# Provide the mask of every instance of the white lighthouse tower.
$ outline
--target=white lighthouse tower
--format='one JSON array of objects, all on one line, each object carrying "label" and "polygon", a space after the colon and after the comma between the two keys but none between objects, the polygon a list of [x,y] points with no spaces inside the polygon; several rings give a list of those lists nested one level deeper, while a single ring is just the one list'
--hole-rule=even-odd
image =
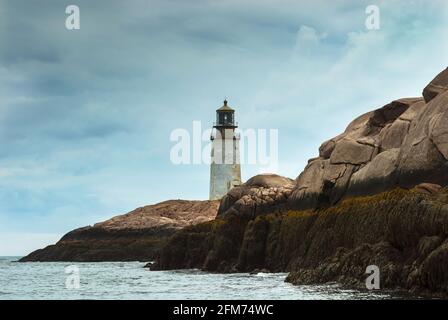
[{"label": "white lighthouse tower", "polygon": [[241,184],[241,170],[240,166],[239,135],[234,132],[237,127],[234,115],[235,111],[227,105],[227,100],[224,100],[224,105],[216,110],[216,122],[213,127],[214,129],[211,136],[212,145],[211,150],[210,190],[210,200],[220,199],[233,187]]}]

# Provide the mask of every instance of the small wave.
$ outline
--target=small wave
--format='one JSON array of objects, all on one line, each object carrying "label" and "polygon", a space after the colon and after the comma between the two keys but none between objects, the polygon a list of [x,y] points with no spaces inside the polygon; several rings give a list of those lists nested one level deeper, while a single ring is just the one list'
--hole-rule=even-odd
[{"label": "small wave", "polygon": [[267,277],[271,275],[268,273],[258,272],[260,273],[255,274],[255,276],[260,277]]}]

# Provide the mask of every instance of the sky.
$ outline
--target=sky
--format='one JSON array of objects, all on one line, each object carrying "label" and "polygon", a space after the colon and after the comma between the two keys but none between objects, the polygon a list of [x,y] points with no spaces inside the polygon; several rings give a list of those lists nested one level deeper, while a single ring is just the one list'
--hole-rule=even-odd
[{"label": "sky", "polygon": [[[236,119],[241,129],[278,129],[279,164],[276,173],[295,179],[311,157],[315,157],[322,142],[342,132],[350,121],[361,114],[380,107],[397,98],[420,96],[425,85],[447,66],[448,43],[445,39],[447,32],[448,3],[444,0],[347,1],[223,0],[95,0],[46,1],[0,0],[0,255],[23,255],[54,242],[67,232],[129,211],[137,207],[170,199],[208,199],[210,167],[206,164],[176,165],[170,161],[170,151],[175,143],[169,139],[172,131],[181,127],[191,131],[193,121],[200,121],[205,130],[215,119],[215,111],[226,97],[236,112]],[[80,10],[80,30],[66,30],[67,5],[77,5]],[[368,30],[365,25],[368,5],[376,5],[380,10],[380,30]],[[260,164],[242,165],[243,180],[269,169]]]}]

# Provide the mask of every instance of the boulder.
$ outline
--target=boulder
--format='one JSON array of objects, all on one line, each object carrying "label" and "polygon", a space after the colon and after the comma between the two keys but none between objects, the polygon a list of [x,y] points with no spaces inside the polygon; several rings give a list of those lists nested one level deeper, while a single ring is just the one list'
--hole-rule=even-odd
[{"label": "boulder", "polygon": [[375,149],[371,145],[359,143],[359,142],[349,139],[343,139],[337,143],[333,152],[330,158],[330,162],[333,164],[348,164],[357,165],[369,162],[372,158]]},{"label": "boulder", "polygon": [[249,179],[245,184],[246,186],[257,187],[269,188],[282,187],[289,184],[292,184],[293,182],[291,179],[274,174],[259,174]]},{"label": "boulder", "polygon": [[335,143],[333,140],[328,140],[321,145],[319,149],[319,157],[320,157],[324,159],[329,159],[334,149],[336,144]]},{"label": "boulder", "polygon": [[376,127],[384,127],[388,123],[395,121],[399,117],[405,112],[406,112],[410,105],[416,102],[417,99],[410,98],[406,99],[401,99],[393,101],[381,108],[374,111],[372,115],[369,119],[369,125]]},{"label": "boulder", "polygon": [[432,125],[429,130],[430,130],[430,136],[432,141],[435,145],[438,150],[443,156],[448,161],[448,109],[443,113],[437,114],[433,119]]},{"label": "boulder", "polygon": [[261,174],[251,178],[245,183],[230,190],[221,200],[218,212],[219,217],[227,216],[232,214],[236,214],[250,216],[255,216],[261,214],[274,208],[278,211],[285,204],[295,186],[295,181],[288,178],[273,174]]},{"label": "boulder", "polygon": [[411,122],[412,121],[421,113],[426,106],[426,104],[423,98],[412,98],[412,102],[406,111],[399,116],[399,119],[405,121]]},{"label": "boulder", "polygon": [[398,119],[390,124],[382,130],[380,134],[381,148],[383,150],[385,150],[402,147],[401,146],[405,137],[408,132],[410,124],[408,121]]},{"label": "boulder", "polygon": [[394,174],[395,173],[398,157],[400,151],[399,148],[394,148],[381,153],[365,166],[352,175],[346,196],[352,196],[374,194],[382,191],[385,189],[391,188],[396,185],[396,178]]},{"label": "boulder", "polygon": [[448,89],[448,68],[447,68],[436,76],[424,89],[423,92],[423,96],[425,100],[426,103],[430,102],[433,99],[438,95]]},{"label": "boulder", "polygon": [[287,201],[295,207],[300,208],[316,207],[318,203],[318,199],[320,194],[322,194],[324,183],[324,174],[326,166],[329,164],[329,160],[317,159],[314,161],[310,162],[302,173],[297,177],[296,182],[296,187],[291,194]]},{"label": "boulder", "polygon": [[332,139],[336,142],[343,138],[344,137],[348,136],[350,137],[354,136],[356,137],[365,136],[369,130],[369,125],[370,119],[373,115],[375,111],[371,111],[364,114],[356,118],[350,123],[349,124],[343,134],[340,135]]},{"label": "boulder", "polygon": [[442,186],[438,185],[439,184],[425,183],[421,183],[416,186],[415,186],[414,190],[417,192],[428,194],[434,194],[438,193],[442,190]]},{"label": "boulder", "polygon": [[445,127],[443,120],[444,116],[448,110],[448,91],[433,99],[422,109],[420,113],[410,124],[408,133],[403,140],[399,155],[397,173],[399,186],[410,188],[422,182],[428,182],[442,185],[446,185],[448,178],[448,164],[444,155]]},{"label": "boulder", "polygon": [[356,171],[356,166],[349,164],[339,164],[337,165],[329,164],[326,169],[324,176],[324,187],[320,196],[321,204],[319,204],[324,206],[337,204],[336,203],[344,197],[352,175]]}]

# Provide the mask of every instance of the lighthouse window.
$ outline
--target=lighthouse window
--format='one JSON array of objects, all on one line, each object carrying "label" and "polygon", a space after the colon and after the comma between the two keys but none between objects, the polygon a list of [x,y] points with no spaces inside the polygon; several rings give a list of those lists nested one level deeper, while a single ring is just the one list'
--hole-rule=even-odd
[{"label": "lighthouse window", "polygon": [[218,123],[221,125],[229,125],[233,124],[233,114],[231,113],[218,113]]}]

